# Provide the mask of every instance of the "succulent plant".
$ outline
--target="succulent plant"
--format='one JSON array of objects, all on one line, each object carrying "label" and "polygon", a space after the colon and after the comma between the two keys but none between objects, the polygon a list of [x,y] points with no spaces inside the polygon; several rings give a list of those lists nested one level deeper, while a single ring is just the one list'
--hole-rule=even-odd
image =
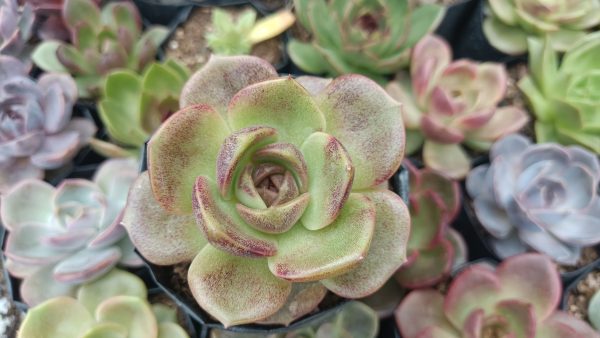
[{"label": "succulent plant", "polygon": [[[401,198],[387,189],[387,180],[400,167],[404,146],[404,133],[399,104],[374,82],[360,75],[347,75],[334,80],[311,77],[278,77],[275,69],[265,61],[252,56],[222,57],[215,56],[187,82],[180,98],[181,110],[173,115],[154,134],[148,144],[148,171],[142,174],[131,190],[123,222],[139,252],[153,264],[166,265],[191,262],[187,276],[190,289],[200,306],[226,326],[259,321],[286,323],[313,310],[328,289],[343,297],[354,298],[368,295],[385,283],[405,260],[409,223],[408,211]],[[307,289],[312,289],[308,296],[299,297]]]},{"label": "succulent plant", "polygon": [[215,329],[211,330],[210,338],[315,338],[375,338],[379,328],[379,320],[376,313],[369,306],[357,301],[350,301],[343,305],[339,311],[332,312],[323,319],[319,319],[317,324],[311,325],[307,327],[296,329],[286,333],[274,333],[267,335],[264,333],[244,333]]},{"label": "succulent plant", "polygon": [[578,337],[595,338],[600,337],[587,323],[556,309],[561,295],[561,283],[557,268],[548,257],[540,254],[523,254],[504,261],[496,268],[478,264],[467,267],[456,276],[445,295],[436,290],[426,289],[413,291],[405,298],[395,313],[397,323],[403,338],[452,338],[495,337],[550,338],[571,338]]},{"label": "succulent plant", "polygon": [[53,40],[45,41],[39,45],[32,54],[32,58],[36,65],[46,71],[67,71],[75,77],[79,91],[81,97],[89,98],[98,96],[105,76],[112,70],[125,68],[138,72],[142,71],[156,57],[157,49],[165,38],[168,32],[166,28],[157,26],[151,27],[142,34],[141,18],[137,8],[130,2],[115,2],[106,4],[101,10],[92,0],[65,0],[62,9],[62,14],[66,25],[70,32],[72,44]]},{"label": "succulent plant", "polygon": [[589,320],[592,325],[596,330],[600,330],[600,292],[598,291],[597,290],[589,301],[588,307],[587,310],[587,316]]},{"label": "succulent plant", "polygon": [[[41,39],[46,40],[57,40],[68,41],[70,38],[70,34],[62,18],[62,9],[64,0],[22,0],[20,1],[33,7],[35,15],[37,36]],[[98,5],[102,0],[93,0]]]},{"label": "succulent plant", "polygon": [[33,9],[30,5],[26,4],[20,8],[16,0],[0,0],[0,55],[7,55],[22,59],[28,55],[28,50],[26,45],[31,36],[34,19]]},{"label": "succulent plant", "polygon": [[491,244],[499,256],[505,257],[526,251],[530,248],[550,256],[557,262],[564,265],[575,265],[580,256],[581,248],[600,243],[600,198],[598,190],[600,179],[600,162],[594,154],[577,146],[564,147],[557,144],[533,144],[521,135],[509,135],[495,143],[490,152],[490,164],[482,165],[474,168],[467,178],[466,184],[468,193],[473,198],[473,207],[478,220],[491,236]]},{"label": "succulent plant", "polygon": [[388,84],[387,89],[391,96],[403,103],[403,112],[404,122],[407,128],[407,153],[415,152],[423,145],[423,159],[426,166],[456,179],[465,177],[470,167],[469,157],[460,145],[464,144],[478,150],[487,150],[495,140],[524,126],[529,121],[526,112],[514,106],[496,107],[505,94],[507,75],[503,65],[495,63],[478,63],[464,59],[452,62],[451,49],[444,40],[435,36],[426,36],[415,46],[411,59],[410,79],[407,73],[400,73],[394,82]]},{"label": "succulent plant", "polygon": [[214,7],[212,10],[212,24],[213,30],[208,32],[206,36],[207,44],[214,53],[220,55],[245,55],[250,53],[252,46],[261,42],[272,38],[282,33],[290,27],[295,22],[295,18],[291,11],[286,9],[272,14],[256,21],[256,11],[252,9],[247,9],[241,12],[237,17],[226,10]]},{"label": "succulent plant", "polygon": [[549,40],[543,40],[529,39],[529,67],[530,75],[523,78],[518,85],[528,100],[533,112],[536,116],[535,129],[537,143],[556,142],[568,145],[572,144],[581,145],[600,155],[600,57],[600,32],[595,32],[587,35],[576,43],[565,53],[559,66],[558,57],[551,47]]},{"label": "succulent plant", "polygon": [[136,254],[124,228],[120,224],[123,208],[126,202],[129,187],[137,176],[137,163],[132,159],[117,159],[104,162],[97,171],[92,181],[81,179],[66,179],[56,188],[45,182],[34,179],[25,180],[13,187],[0,201],[0,214],[3,225],[9,232],[6,242],[5,253],[7,260],[7,269],[13,276],[24,279],[21,285],[21,296],[26,303],[31,306],[58,295],[71,295],[78,285],[94,279],[106,273],[118,263],[127,266],[140,266],[142,262]]},{"label": "succulent plant", "polygon": [[70,161],[79,149],[88,142],[96,129],[92,122],[81,118],[71,118],[73,106],[77,98],[77,89],[72,78],[65,74],[44,74],[36,82],[28,77],[29,66],[14,57],[0,55],[0,192],[4,192],[12,185],[26,178],[42,178],[46,169],[55,169]]},{"label": "succulent plant", "polygon": [[416,6],[410,0],[393,0],[371,1],[360,0],[342,1],[310,0],[294,0],[296,14],[300,23],[312,36],[312,41],[304,42],[293,39],[289,42],[288,49],[292,61],[303,70],[315,74],[325,73],[329,76],[352,73],[363,74],[381,83],[385,81],[383,75],[394,73],[408,65],[411,49],[419,39],[436,28],[444,14],[444,9],[437,5],[424,5]]},{"label": "succulent plant", "polygon": [[118,269],[114,269],[106,275],[92,282],[83,285],[78,288],[76,298],[63,296],[50,299],[34,307],[28,311],[16,338],[33,338],[37,337],[54,338],[77,337],[111,337],[134,338],[190,338],[184,329],[176,323],[176,310],[161,304],[150,305],[147,300],[147,290],[142,279],[132,274]]},{"label": "succulent plant", "polygon": [[553,49],[562,52],[569,50],[573,43],[587,34],[587,32],[600,24],[600,3],[596,0],[487,0],[486,16],[483,25],[483,30],[489,43],[497,49],[508,54],[523,54],[527,52],[527,37],[548,37]]},{"label": "succulent plant", "polygon": [[173,113],[179,110],[179,95],[184,84],[189,77],[189,69],[177,62],[170,59],[163,63],[152,63],[146,69],[143,76],[129,70],[118,70],[111,73],[107,76],[102,96],[99,105],[100,118],[106,127],[111,143],[96,139],[92,140],[92,146],[101,153],[108,156],[116,156],[139,155],[139,150],[154,131]]},{"label": "succulent plant", "polygon": [[453,181],[442,174],[429,169],[418,169],[406,159],[403,164],[409,169],[410,185],[410,199],[411,231],[408,243],[408,261],[402,265],[395,275],[395,279],[403,286],[407,288],[418,288],[432,286],[441,281],[448,276],[455,263],[463,263],[466,259],[466,245],[460,234],[448,226],[454,220],[460,207],[460,188],[457,181]]}]

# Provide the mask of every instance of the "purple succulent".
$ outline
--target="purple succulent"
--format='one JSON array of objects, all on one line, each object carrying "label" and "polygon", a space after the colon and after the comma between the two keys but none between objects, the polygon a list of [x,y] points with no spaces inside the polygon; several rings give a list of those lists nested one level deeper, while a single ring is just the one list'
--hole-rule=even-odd
[{"label": "purple succulent", "polygon": [[573,265],[579,260],[581,247],[591,246],[600,243],[600,197],[598,191],[598,185],[600,181],[600,161],[593,153],[578,146],[565,147],[557,144],[533,144],[521,135],[508,135],[494,144],[490,153],[490,164],[479,166],[470,173],[466,181],[468,193],[473,199],[473,205],[477,218],[491,236],[493,248],[502,258],[532,249],[547,254],[560,264]]},{"label": "purple succulent", "polygon": [[120,223],[129,188],[137,176],[138,168],[136,161],[129,159],[117,159],[107,161],[99,168],[92,181],[81,179],[66,179],[56,188],[45,182],[35,179],[26,180],[14,186],[0,201],[0,215],[4,226],[9,232],[6,242],[5,253],[7,260],[7,268],[12,275],[23,279],[21,286],[21,296],[27,304],[32,306],[52,297],[62,295],[73,295],[78,285],[100,277],[118,263],[128,266],[139,266],[141,262]]},{"label": "purple succulent", "polygon": [[77,98],[77,88],[71,77],[65,74],[45,74],[40,77],[37,83],[28,77],[29,67],[14,57],[0,55],[0,192],[6,190],[11,185],[25,178],[42,178],[45,169],[55,169],[70,160],[82,145],[86,144],[96,129],[92,122],[81,118],[71,118],[73,106]]},{"label": "purple succulent", "polygon": [[32,7],[26,3],[21,9],[15,0],[0,0],[0,54],[21,57],[25,51],[26,43],[31,36],[31,32],[34,20],[34,16]]}]

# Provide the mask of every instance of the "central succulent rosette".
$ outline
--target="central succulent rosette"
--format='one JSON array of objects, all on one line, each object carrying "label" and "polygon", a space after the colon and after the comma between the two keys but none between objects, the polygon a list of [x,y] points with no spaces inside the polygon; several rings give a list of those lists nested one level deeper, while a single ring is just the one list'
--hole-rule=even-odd
[{"label": "central succulent rosette", "polygon": [[363,76],[349,75],[332,80],[310,77],[280,78],[270,64],[253,57],[215,57],[184,86],[180,101],[181,110],[169,118],[150,140],[148,147],[148,171],[142,174],[130,193],[124,222],[136,247],[151,263],[166,265],[191,262],[188,272],[188,285],[200,306],[227,326],[258,321],[285,324],[313,310],[328,289],[343,297],[354,298],[363,297],[377,290],[405,260],[410,217],[402,200],[387,189],[387,181],[400,166],[404,149],[404,131],[399,104],[374,82]]}]

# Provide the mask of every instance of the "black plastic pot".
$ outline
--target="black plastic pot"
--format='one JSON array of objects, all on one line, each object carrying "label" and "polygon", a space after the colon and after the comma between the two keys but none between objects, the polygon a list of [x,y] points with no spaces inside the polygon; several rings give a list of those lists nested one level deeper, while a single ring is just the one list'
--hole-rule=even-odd
[{"label": "black plastic pot", "polygon": [[446,12],[442,21],[435,31],[435,34],[444,38],[449,43],[453,45],[458,36],[463,25],[473,14],[478,6],[479,0],[463,0],[446,8]]},{"label": "black plastic pot", "polygon": [[493,47],[487,39],[483,31],[483,23],[485,16],[484,10],[486,0],[471,0],[476,4],[471,15],[461,18],[464,20],[455,27],[460,27],[452,41],[453,53],[455,59],[467,58],[479,61],[489,61],[509,64],[526,61],[526,55],[509,55],[502,52]]},{"label": "black plastic pot", "polygon": [[274,1],[264,0],[249,0],[250,4],[252,4],[261,14],[265,15],[269,14],[286,7],[291,7],[292,0],[278,0]]}]

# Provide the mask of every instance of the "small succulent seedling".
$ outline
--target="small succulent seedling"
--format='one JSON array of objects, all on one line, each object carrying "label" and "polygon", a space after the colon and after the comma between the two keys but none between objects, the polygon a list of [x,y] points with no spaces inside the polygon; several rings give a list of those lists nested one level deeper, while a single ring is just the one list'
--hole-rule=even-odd
[{"label": "small succulent seedling", "polygon": [[55,169],[69,162],[80,148],[87,143],[96,130],[93,122],[80,118],[71,118],[73,106],[77,98],[77,88],[72,78],[66,74],[46,73],[36,81],[28,77],[30,67],[15,57],[0,55],[0,117],[0,192],[5,192],[11,186],[24,179],[31,178],[43,178],[45,169]]},{"label": "small succulent seedling", "polygon": [[416,6],[410,0],[393,0],[371,1],[360,0],[338,1],[314,0],[294,0],[296,14],[300,23],[312,36],[312,41],[304,42],[293,39],[289,42],[288,49],[291,60],[304,71],[315,74],[325,74],[332,76],[350,73],[363,74],[381,83],[385,81],[383,75],[397,72],[408,64],[411,50],[419,39],[436,28],[445,13],[443,7],[436,5],[424,5]]},{"label": "small succulent seedling", "polygon": [[256,20],[256,11],[252,9],[246,9],[236,16],[226,10],[218,8],[212,8],[212,30],[206,34],[206,39],[209,47],[215,54],[222,55],[246,55],[250,53],[252,46],[277,36],[289,28],[295,21],[294,15],[288,10],[283,10],[260,19]]},{"label": "small succulent seedling", "polygon": [[28,3],[20,8],[16,0],[0,0],[0,54],[12,56],[21,59],[28,58],[28,52],[27,43],[31,36],[35,15],[34,17],[33,9]]},{"label": "small succulent seedling", "polygon": [[42,337],[47,338],[94,337],[145,338],[190,338],[184,329],[176,323],[176,310],[161,304],[150,305],[147,300],[147,288],[139,277],[127,272],[114,269],[109,273],[94,281],[79,287],[76,293],[76,298],[68,297],[61,297],[53,298],[30,309],[27,314],[17,334],[17,338],[33,338]]},{"label": "small succulent seedling", "polygon": [[76,80],[80,96],[86,98],[98,97],[105,76],[112,70],[124,68],[137,72],[141,71],[156,57],[157,49],[165,38],[168,32],[166,28],[157,26],[148,28],[142,35],[142,28],[140,15],[134,4],[130,2],[114,2],[106,4],[101,10],[92,0],[65,0],[62,9],[62,16],[71,36],[71,43],[56,41],[45,41],[38,46],[32,54],[32,58],[36,65],[46,71],[66,71],[72,74]]},{"label": "small succulent seedling", "polygon": [[587,34],[587,32],[600,24],[600,3],[596,0],[488,0],[486,10],[487,16],[483,24],[483,30],[489,43],[500,51],[509,54],[523,54],[527,52],[527,38],[532,37],[548,37],[552,49],[563,52],[569,50],[573,43]]},{"label": "small succulent seedling", "polygon": [[536,118],[535,127],[536,139],[538,143],[556,142],[567,145],[581,145],[600,155],[600,57],[600,32],[595,32],[587,35],[572,46],[564,55],[559,65],[559,57],[553,50],[549,39],[543,40],[529,39],[529,69],[530,75],[523,78],[519,83],[519,87],[525,95]]},{"label": "small succulent seedling", "polygon": [[432,286],[441,281],[448,276],[453,266],[466,260],[466,245],[460,234],[448,226],[456,216],[460,207],[460,189],[458,182],[430,169],[418,169],[406,159],[403,164],[409,169],[410,185],[410,199],[411,231],[408,244],[408,261],[395,273],[395,279],[405,288],[418,288]]},{"label": "small succulent seedling", "polygon": [[387,90],[395,98],[404,104],[403,115],[407,130],[407,152],[412,153],[423,147],[423,159],[426,166],[456,179],[465,177],[470,170],[470,160],[461,145],[464,144],[477,150],[488,150],[494,140],[520,129],[529,121],[525,111],[513,106],[496,107],[506,93],[507,75],[503,65],[496,63],[478,63],[464,59],[453,61],[450,46],[443,40],[435,36],[426,36],[415,46],[411,60],[410,76],[405,73],[398,74],[396,80],[388,85]]},{"label": "small succulent seedling", "polygon": [[404,133],[399,104],[374,82],[361,75],[348,75],[333,80],[310,77],[279,77],[271,64],[256,57],[214,57],[187,82],[180,98],[181,110],[170,117],[151,138],[148,145],[148,171],[142,174],[131,190],[123,222],[140,254],[155,264],[168,265],[191,262],[187,277],[190,290],[201,307],[226,326],[261,321],[286,324],[316,308],[327,290],[348,298],[364,297],[381,287],[406,259],[406,243],[410,224],[408,211],[401,198],[387,189],[387,181],[401,165],[404,146]]},{"label": "small succulent seedling", "polygon": [[586,323],[564,312],[556,310],[562,292],[560,278],[556,267],[547,256],[539,254],[524,254],[506,260],[495,269],[488,266],[475,264],[464,269],[455,277],[445,295],[434,289],[424,289],[411,292],[403,301],[395,313],[397,323],[403,338],[454,338],[493,337],[552,338],[573,338],[577,337],[596,338],[600,336]]},{"label": "small succulent seedling", "polygon": [[121,159],[106,161],[97,171],[92,181],[81,179],[66,179],[56,188],[43,181],[30,179],[19,183],[0,199],[0,214],[3,226],[9,231],[4,252],[7,258],[7,269],[14,276],[23,280],[21,286],[21,296],[28,305],[32,306],[59,295],[72,295],[78,285],[102,276],[118,263],[127,266],[140,266],[142,262],[135,253],[124,229],[120,224],[122,210],[125,204],[129,187],[137,175],[137,164],[134,160]]},{"label": "small succulent seedling", "polygon": [[99,105],[100,116],[107,130],[111,143],[96,139],[92,140],[92,145],[96,151],[108,156],[138,156],[140,149],[153,132],[168,118],[179,109],[179,95],[184,84],[189,76],[189,70],[184,66],[173,60],[168,60],[163,63],[151,63],[142,76],[130,70],[118,70],[111,73],[107,76],[102,96]]},{"label": "small succulent seedling", "polygon": [[566,265],[574,265],[578,262],[582,248],[600,243],[600,196],[598,190],[600,179],[600,162],[596,155],[578,146],[565,147],[557,144],[533,144],[521,135],[509,135],[496,142],[490,152],[490,163],[473,168],[466,181],[467,190],[473,201],[473,207],[478,220],[491,237],[491,245],[499,256],[506,257],[532,249],[552,257],[556,262]]}]

